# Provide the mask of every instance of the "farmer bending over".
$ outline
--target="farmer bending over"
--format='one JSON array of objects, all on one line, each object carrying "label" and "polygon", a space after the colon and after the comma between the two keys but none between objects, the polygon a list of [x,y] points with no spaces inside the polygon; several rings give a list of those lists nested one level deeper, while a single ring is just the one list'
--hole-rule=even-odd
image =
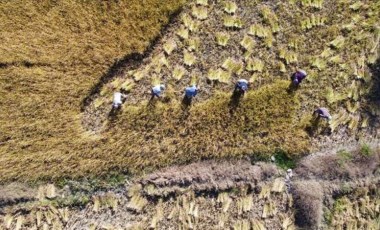
[{"label": "farmer bending over", "polygon": [[115,92],[113,98],[113,109],[119,109],[125,100],[127,96],[124,94],[120,92]]},{"label": "farmer bending over", "polygon": [[315,113],[318,117],[319,119],[319,117],[329,120],[333,119],[332,118],[327,108],[322,108],[324,107],[320,108],[319,108],[314,111],[314,115]]},{"label": "farmer bending over", "polygon": [[152,100],[155,97],[160,98],[161,94],[165,89],[165,86],[162,84],[158,85],[157,85],[153,87],[152,88],[151,92],[152,96]]},{"label": "farmer bending over", "polygon": [[239,79],[236,84],[235,87],[235,92],[238,92],[244,95],[245,93],[248,89],[248,81],[244,79]]},{"label": "farmer bending over", "polygon": [[190,87],[186,87],[185,90],[185,97],[190,100],[197,95],[198,91],[198,89],[195,84]]},{"label": "farmer bending over", "polygon": [[297,70],[291,77],[291,79],[293,86],[298,87],[301,83],[307,76],[307,75],[306,71],[305,71],[301,69],[299,70]]}]

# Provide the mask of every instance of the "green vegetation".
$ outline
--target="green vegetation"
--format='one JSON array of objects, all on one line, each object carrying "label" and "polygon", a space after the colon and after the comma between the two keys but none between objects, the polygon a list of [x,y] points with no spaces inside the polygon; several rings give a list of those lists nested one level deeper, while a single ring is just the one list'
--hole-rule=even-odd
[{"label": "green vegetation", "polygon": [[291,169],[295,168],[296,164],[295,160],[287,155],[286,153],[280,151],[274,155],[275,159],[275,162],[278,167],[285,169]]},{"label": "green vegetation", "polygon": [[339,165],[346,165],[344,164],[352,160],[353,158],[353,154],[351,152],[344,150],[340,150],[337,152],[338,160]]},{"label": "green vegetation", "polygon": [[370,146],[371,145],[369,145],[365,143],[363,145],[362,143],[360,150],[360,154],[364,156],[369,156],[373,154],[373,152]]}]

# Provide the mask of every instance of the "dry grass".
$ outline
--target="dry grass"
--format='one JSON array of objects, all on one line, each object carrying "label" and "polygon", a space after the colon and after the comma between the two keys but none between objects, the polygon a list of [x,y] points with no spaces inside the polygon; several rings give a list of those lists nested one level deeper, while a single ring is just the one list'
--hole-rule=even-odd
[{"label": "dry grass", "polygon": [[[375,1],[357,5],[352,1],[250,1],[246,0],[236,1],[236,8],[220,2],[191,4],[182,12],[193,19],[177,20],[146,59],[134,70],[120,68],[115,80],[137,81],[129,85],[131,102],[114,121],[104,124],[113,90],[106,90],[106,83],[99,94],[91,95],[96,100],[85,109],[96,118],[88,122],[107,128],[101,134],[93,135],[83,127],[80,107],[92,88],[115,60],[135,52],[142,53],[168,20],[168,16],[182,5],[178,2],[148,0],[143,4],[139,1],[120,1],[116,3],[64,1],[56,3],[44,0],[37,6],[30,1],[13,1],[0,4],[2,29],[0,67],[0,105],[4,112],[0,114],[0,180],[28,180],[105,174],[110,170],[138,172],[177,163],[183,163],[208,158],[231,157],[284,150],[290,155],[307,152],[309,139],[297,122],[320,106],[328,106],[334,115],[333,130],[347,125],[354,134],[365,127],[367,97],[373,78],[366,65],[376,61],[379,32],[376,28],[380,11],[379,3]],[[250,92],[231,113],[230,94],[235,80],[241,77],[251,80],[255,92]],[[169,84],[166,101],[147,107],[146,94],[152,82],[158,80]],[[191,108],[182,108],[180,102],[184,86],[189,84],[195,77],[203,89]],[[287,77],[298,67],[308,70],[309,76],[297,94],[287,94]],[[210,69],[220,69],[212,85],[206,77]],[[175,48],[163,50],[163,44],[170,40],[176,42]],[[227,42],[216,38],[219,32],[230,38]],[[234,61],[222,70],[222,65],[229,58]],[[179,70],[172,78],[175,65]],[[245,63],[251,63],[250,68],[246,69]],[[249,35],[253,41],[243,38]]]},{"label": "dry grass", "polygon": [[[240,160],[238,161],[211,161],[199,163],[194,163],[188,166],[174,166],[153,174],[144,177],[134,182],[126,181],[125,187],[115,189],[98,191],[87,195],[93,197],[83,206],[72,206],[72,204],[57,202],[62,199],[69,200],[80,194],[63,196],[63,191],[72,190],[67,188],[56,191],[57,197],[49,199],[44,198],[38,201],[27,201],[16,204],[7,204],[0,212],[0,229],[14,229],[19,226],[23,229],[92,229],[91,225],[100,229],[117,229],[139,225],[141,229],[225,229],[235,227],[235,229],[294,229],[294,216],[291,208],[292,196],[282,189],[274,191],[273,188],[278,187],[278,183],[284,180],[279,169],[275,165],[267,164],[252,165],[249,160]],[[183,188],[182,193],[173,193],[166,197],[160,196],[152,197],[147,191],[149,185],[170,189],[177,187]],[[51,186],[40,188],[43,198]]]},{"label": "dry grass", "polygon": [[[19,225],[23,229],[41,228],[46,229],[86,229],[93,225],[102,228],[140,227],[137,229],[169,229],[173,228],[200,229],[295,229],[295,221],[303,229],[378,229],[380,216],[379,179],[378,174],[368,176],[348,182],[338,180],[322,181],[310,180],[297,177],[290,184],[290,194],[283,174],[275,165],[265,164],[252,165],[248,160],[229,161],[210,161],[181,166],[174,166],[146,176],[134,182],[126,181],[125,189],[121,187],[93,193],[91,201],[85,203],[85,207],[71,206],[70,202],[57,202],[61,199],[74,199],[71,195],[63,197],[63,191],[55,191],[58,197],[36,201],[24,200],[17,204],[7,204],[0,212],[0,227],[14,229]],[[53,187],[50,185],[41,187],[42,197],[46,196]],[[9,188],[19,189],[18,184]]]},{"label": "dry grass", "polygon": [[351,181],[360,178],[379,174],[380,160],[380,150],[373,147],[370,154],[366,154],[358,148],[353,151],[348,151],[344,149],[338,150],[336,154],[328,154],[315,157],[312,160],[308,159],[301,160],[296,169],[296,173],[303,178],[311,179],[334,180]]},{"label": "dry grass", "polygon": [[379,183],[378,183],[368,188],[362,187],[354,190],[349,194],[338,197],[334,203],[330,214],[326,216],[329,223],[332,228],[337,229],[380,229],[380,208]]},{"label": "dry grass", "polygon": [[[373,146],[363,145],[351,151],[341,150],[335,154],[317,155],[311,158],[302,160],[295,171],[298,179],[293,184],[293,192],[295,200],[296,216],[296,222],[299,227],[303,227],[307,229],[315,229],[323,227],[330,227],[334,229],[378,229],[380,211],[378,203],[379,201],[379,149]],[[323,210],[324,221],[322,221],[322,199],[324,207]]]},{"label": "dry grass", "polygon": [[271,179],[280,175],[279,170],[273,165],[264,163],[256,165],[252,165],[250,162],[242,160],[240,161],[214,161],[206,161],[194,163],[184,166],[173,166],[147,176],[137,181],[144,186],[144,196],[162,197],[176,195],[186,192],[190,190],[196,193],[214,193],[231,190],[238,188],[248,188],[251,190],[258,190],[258,184]]},{"label": "dry grass", "polygon": [[294,184],[294,202],[296,211],[295,218],[296,223],[299,227],[307,229],[318,229],[321,221],[322,215],[323,191],[322,187],[318,182],[312,181],[299,181]]},{"label": "dry grass", "polygon": [[[264,219],[261,217],[266,201],[259,199],[255,193],[249,192],[242,194],[224,193],[219,195],[218,202],[216,198],[212,199],[206,195],[197,196],[191,191],[180,196],[174,197],[170,200],[159,200],[156,202],[143,203],[135,204],[140,208],[138,212],[135,211],[135,206],[131,211],[131,204],[136,202],[133,198],[129,199],[124,196],[120,197],[118,201],[109,194],[99,196],[83,210],[79,210],[70,208],[56,208],[51,205],[43,205],[37,206],[29,210],[10,212],[6,215],[0,216],[0,226],[4,229],[14,229],[18,226],[22,229],[121,229],[126,226],[133,229],[223,229],[235,227],[234,229],[284,229],[289,230],[294,229],[294,220],[293,213],[286,209],[289,199],[284,193],[280,194],[273,194],[270,204],[277,209],[277,215]],[[117,203],[117,208],[115,208],[109,203]],[[240,228],[242,223],[249,228]]]},{"label": "dry grass", "polygon": [[21,201],[26,202],[30,200],[35,200],[37,193],[36,189],[33,189],[23,184],[16,183],[12,183],[5,186],[0,187],[0,207],[4,207],[13,203],[16,203]]},{"label": "dry grass", "polygon": [[[273,84],[263,87],[256,91],[249,92],[240,102],[238,106],[231,105],[231,95],[226,93],[220,93],[211,100],[195,104],[188,110],[182,111],[180,102],[172,99],[170,105],[158,101],[153,105],[131,106],[125,107],[117,122],[111,124],[112,128],[105,135],[112,137],[109,141],[114,146],[112,159],[107,160],[111,165],[113,161],[121,166],[123,161],[131,169],[149,169],[150,167],[163,166],[191,161],[211,158],[232,157],[238,157],[249,154],[270,154],[276,149],[280,149],[290,154],[306,152],[308,142],[304,132],[293,119],[298,108],[299,104],[295,95],[287,93],[288,81],[279,81]],[[287,113],[283,112],[283,107],[287,107]]]},{"label": "dry grass", "polygon": [[0,106],[2,110],[0,117],[0,150],[1,180],[14,180],[20,178],[31,180],[44,177],[55,177],[72,174],[81,167],[88,173],[93,166],[91,162],[99,162],[90,156],[85,157],[81,154],[91,153],[99,141],[88,137],[80,124],[80,103],[87,95],[92,87],[107,70],[114,61],[130,53],[142,53],[150,43],[160,32],[161,27],[168,22],[169,16],[181,7],[181,2],[149,0],[143,3],[139,0],[110,2],[98,1],[73,1],[40,1],[38,5],[31,1],[4,1],[0,3],[0,24],[1,28],[0,49]]}]

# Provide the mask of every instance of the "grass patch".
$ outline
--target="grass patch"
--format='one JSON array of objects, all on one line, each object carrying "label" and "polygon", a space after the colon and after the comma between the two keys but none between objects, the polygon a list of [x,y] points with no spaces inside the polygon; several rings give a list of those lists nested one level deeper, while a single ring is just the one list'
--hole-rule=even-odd
[{"label": "grass patch", "polygon": [[274,155],[275,159],[275,164],[281,168],[286,169],[291,169],[295,168],[296,164],[295,160],[290,157],[285,152],[279,151]]},{"label": "grass patch", "polygon": [[339,150],[337,153],[338,158],[338,162],[341,166],[350,161],[353,159],[353,156],[351,152],[344,150]]},{"label": "grass patch", "polygon": [[364,156],[370,156],[374,153],[373,152],[371,148],[370,145],[369,145],[365,143],[361,145],[359,153]]},{"label": "grass patch", "polygon": [[[251,159],[252,163],[257,162],[263,161],[266,162],[270,162],[272,161],[279,167],[286,170],[289,169],[293,169],[295,168],[297,163],[297,158],[300,156],[294,156],[290,155],[286,152],[280,149],[276,149],[272,154],[273,155],[263,154],[256,154],[251,157]],[[273,160],[274,157],[274,162]]]}]

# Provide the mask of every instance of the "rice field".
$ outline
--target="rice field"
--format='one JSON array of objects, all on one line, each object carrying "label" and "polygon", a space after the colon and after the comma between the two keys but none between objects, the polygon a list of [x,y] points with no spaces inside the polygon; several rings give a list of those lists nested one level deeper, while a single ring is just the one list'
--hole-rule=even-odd
[{"label": "rice field", "polygon": [[[308,153],[313,142],[313,137],[344,130],[347,136],[374,134],[378,133],[376,106],[371,105],[371,95],[376,93],[377,77],[367,65],[374,65],[378,55],[379,29],[376,18],[379,14],[379,4],[370,2],[361,4],[348,1],[329,2],[325,1],[275,1],[270,3],[259,1],[218,1],[214,2],[192,1],[185,8],[147,55],[134,65],[124,68],[103,84],[98,93],[93,96],[85,111],[82,124],[96,135],[120,136],[124,141],[115,140],[116,145],[127,142],[126,146],[120,147],[127,157],[133,158],[139,168],[150,168],[160,164],[164,166],[193,160],[220,157],[239,157],[245,155],[270,154],[278,150],[294,156]],[[240,77],[250,81],[250,93],[237,104],[231,107],[233,86]],[[296,93],[287,93],[290,75],[298,68],[305,69],[309,74],[307,80]],[[115,117],[109,115],[111,109],[112,93],[118,90],[129,92],[125,106]],[[311,115],[317,107],[328,107],[333,115],[332,122],[314,123]],[[194,83],[200,87],[200,92],[190,106],[183,104],[183,89]],[[163,100],[149,101],[151,87],[160,83],[168,85]],[[146,162],[146,158],[152,155],[156,163]],[[340,17],[352,13],[354,19]]]},{"label": "rice field", "polygon": [[[284,152],[289,156],[295,157],[309,153],[317,135],[344,130],[346,136],[378,135],[378,78],[374,70],[378,59],[380,32],[378,21],[380,10],[379,2],[340,0],[333,1],[313,0],[265,1],[191,1],[175,4],[150,0],[141,5],[138,1],[131,3],[122,1],[111,3],[67,1],[55,3],[46,1],[37,6],[30,2],[21,7],[21,2],[1,3],[2,35],[0,81],[1,106],[7,111],[0,115],[0,166],[0,181],[50,179],[66,177],[74,178],[106,174],[111,171],[139,173],[170,165],[214,158],[239,158],[245,156],[270,155],[276,152]],[[311,115],[316,107],[328,107],[333,116],[332,123],[320,123],[311,137],[309,131],[313,125]],[[298,68],[305,69],[309,74],[300,89],[292,93],[287,92],[290,75]],[[109,116],[113,93],[122,88],[128,92],[127,102],[116,116]],[[238,101],[231,97],[235,82],[241,77],[250,81],[250,92]],[[182,104],[183,88],[195,82],[200,86],[200,92],[190,106]],[[151,86],[162,82],[167,86],[163,99],[149,102]],[[175,12],[170,24],[163,28]]]}]

